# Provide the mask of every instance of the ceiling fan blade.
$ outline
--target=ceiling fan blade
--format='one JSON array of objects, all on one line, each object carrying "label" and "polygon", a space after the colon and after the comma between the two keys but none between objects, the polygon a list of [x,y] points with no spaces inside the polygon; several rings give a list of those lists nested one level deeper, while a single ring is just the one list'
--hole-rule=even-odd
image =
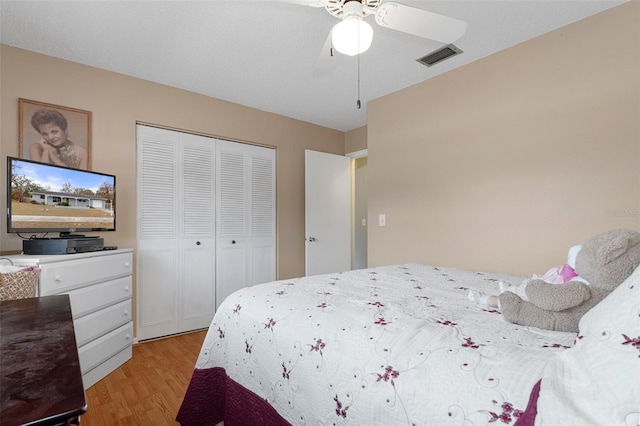
[{"label": "ceiling fan blade", "polygon": [[326,7],[329,1],[325,0],[279,0],[279,1],[287,3],[296,4],[305,6],[318,7]]},{"label": "ceiling fan blade", "polygon": [[468,24],[460,20],[420,9],[391,2],[385,2],[380,5],[376,13],[376,21],[378,25],[447,44],[452,43],[459,39],[465,34]]}]

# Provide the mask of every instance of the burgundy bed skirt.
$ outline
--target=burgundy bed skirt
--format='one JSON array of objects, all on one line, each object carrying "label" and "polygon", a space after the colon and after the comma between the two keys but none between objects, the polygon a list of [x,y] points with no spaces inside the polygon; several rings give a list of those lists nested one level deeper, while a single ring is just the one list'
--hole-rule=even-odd
[{"label": "burgundy bed skirt", "polygon": [[528,404],[523,414],[519,417],[514,426],[534,426],[537,413],[537,403],[540,391],[541,381],[539,380],[532,389],[528,403]]},{"label": "burgundy bed skirt", "polygon": [[207,369],[195,369],[176,419],[183,426],[196,426],[215,425],[223,420],[226,426],[243,426],[248,425],[281,426],[289,425],[267,401],[230,379],[223,368],[218,367]]}]

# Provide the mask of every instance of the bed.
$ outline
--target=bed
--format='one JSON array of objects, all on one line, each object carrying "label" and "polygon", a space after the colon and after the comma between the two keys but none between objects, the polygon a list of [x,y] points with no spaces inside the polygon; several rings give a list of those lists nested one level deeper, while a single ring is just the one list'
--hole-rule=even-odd
[{"label": "bed", "polygon": [[[583,366],[575,359],[556,360],[586,344],[603,344],[602,331],[596,326],[591,332],[596,338],[581,333],[556,332],[506,323],[498,311],[471,302],[466,295],[469,288],[495,294],[499,280],[517,284],[523,277],[410,264],[404,264],[272,282],[238,290],[222,303],[210,326],[177,419],[183,426],[214,425],[224,420],[225,425],[450,425],[533,424],[541,402],[554,417],[558,408],[592,380],[627,380],[615,376],[617,366],[598,374],[610,375],[605,379],[581,373],[580,383],[572,383],[568,392],[554,379],[569,375],[572,381],[578,375],[565,365]],[[626,339],[608,331],[616,354],[624,353],[628,371],[640,371],[639,301],[631,303],[623,327],[627,327]],[[629,402],[619,414],[622,424],[637,420],[638,384],[630,383],[625,395],[611,395]],[[620,285],[626,293],[617,297],[626,300],[640,300],[640,273],[636,272],[633,284]],[[571,409],[583,410],[579,403]],[[609,297],[587,315],[606,303]]]}]

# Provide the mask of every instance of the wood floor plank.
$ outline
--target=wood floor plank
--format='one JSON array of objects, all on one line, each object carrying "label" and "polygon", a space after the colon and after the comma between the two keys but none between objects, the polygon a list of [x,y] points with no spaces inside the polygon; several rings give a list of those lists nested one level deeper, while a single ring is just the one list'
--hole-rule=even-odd
[{"label": "wood floor plank", "polygon": [[136,425],[173,426],[178,425],[175,419],[193,371],[199,351],[206,334],[206,330],[195,332],[133,345],[133,358],[87,390],[86,395],[88,407],[87,413],[81,417],[81,426],[127,426]]}]

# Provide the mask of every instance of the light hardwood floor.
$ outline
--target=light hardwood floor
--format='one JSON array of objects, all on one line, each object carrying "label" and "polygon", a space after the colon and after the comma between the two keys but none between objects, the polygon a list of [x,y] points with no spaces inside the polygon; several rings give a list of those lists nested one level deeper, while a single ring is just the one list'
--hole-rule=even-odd
[{"label": "light hardwood floor", "polygon": [[148,425],[158,426],[171,425],[178,425],[175,418],[193,371],[200,348],[205,337],[206,331],[199,331],[191,333],[142,343],[133,346],[133,358],[87,390],[86,395],[88,406],[87,413],[80,418],[81,426]]}]

